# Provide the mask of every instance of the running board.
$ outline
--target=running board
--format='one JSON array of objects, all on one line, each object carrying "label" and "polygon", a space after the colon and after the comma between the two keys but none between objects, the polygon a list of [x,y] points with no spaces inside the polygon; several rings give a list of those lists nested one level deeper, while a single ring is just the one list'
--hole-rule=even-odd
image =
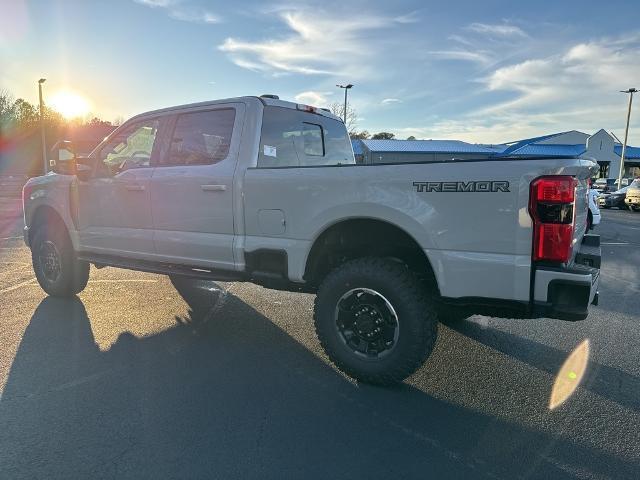
[{"label": "running board", "polygon": [[171,275],[176,275],[207,280],[224,281],[246,281],[248,276],[243,272],[239,272],[208,268],[142,260],[128,258],[109,255],[78,252],[78,259],[87,262],[92,263],[99,268],[106,266],[153,273]]}]

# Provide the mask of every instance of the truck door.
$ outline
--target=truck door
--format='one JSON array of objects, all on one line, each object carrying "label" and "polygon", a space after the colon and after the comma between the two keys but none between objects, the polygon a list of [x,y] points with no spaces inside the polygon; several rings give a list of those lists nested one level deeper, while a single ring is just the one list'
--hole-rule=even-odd
[{"label": "truck door", "polygon": [[233,103],[186,110],[174,115],[169,131],[169,142],[165,152],[161,157],[151,179],[151,199],[155,249],[164,261],[186,265],[231,270],[235,268],[233,253],[234,227],[233,212],[233,182],[245,105]]},{"label": "truck door", "polygon": [[81,250],[98,253],[140,257],[154,254],[153,236],[149,187],[153,169],[152,158],[159,154],[156,139],[162,120],[156,117],[145,120],[134,121],[124,127],[97,152],[95,171],[88,181],[77,180],[75,205]]}]

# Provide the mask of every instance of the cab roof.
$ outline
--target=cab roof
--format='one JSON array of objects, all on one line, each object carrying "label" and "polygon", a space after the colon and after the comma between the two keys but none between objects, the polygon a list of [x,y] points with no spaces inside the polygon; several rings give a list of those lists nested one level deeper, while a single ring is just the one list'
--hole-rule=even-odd
[{"label": "cab roof", "polygon": [[223,99],[212,100],[187,104],[172,106],[145,112],[138,114],[132,117],[127,121],[145,116],[169,113],[173,111],[189,108],[195,108],[221,104],[239,102],[246,103],[259,101],[265,106],[270,106],[307,111],[327,117],[342,122],[342,119],[333,114],[329,111],[321,108],[308,105],[291,102],[274,98],[262,96],[242,96]]}]

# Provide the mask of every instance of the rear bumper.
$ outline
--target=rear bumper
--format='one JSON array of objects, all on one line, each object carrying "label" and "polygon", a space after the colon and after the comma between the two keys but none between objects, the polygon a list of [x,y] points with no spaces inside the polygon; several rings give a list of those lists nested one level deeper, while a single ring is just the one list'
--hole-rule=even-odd
[{"label": "rear bumper", "polygon": [[625,197],[625,202],[627,205],[640,206],[640,197],[630,197],[632,198],[627,197],[626,199]]},{"label": "rear bumper", "polygon": [[573,265],[566,267],[537,267],[535,271],[533,310],[534,316],[573,321],[582,320],[587,317],[589,305],[598,303],[598,290],[601,258],[600,239],[599,235],[585,235]]}]

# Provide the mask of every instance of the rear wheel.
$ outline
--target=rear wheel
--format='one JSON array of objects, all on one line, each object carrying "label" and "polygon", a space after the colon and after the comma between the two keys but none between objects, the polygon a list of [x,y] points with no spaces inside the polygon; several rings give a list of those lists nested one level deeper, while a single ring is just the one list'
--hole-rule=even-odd
[{"label": "rear wheel", "polygon": [[52,296],[67,297],[72,296],[82,291],[86,286],[88,281],[90,268],[88,263],[78,260],[65,227],[58,222],[52,222],[40,226],[34,234],[31,246],[33,268],[38,282],[45,292]]},{"label": "rear wheel", "polygon": [[420,367],[433,350],[437,335],[437,317],[435,303],[431,301],[419,279],[403,265],[395,261],[377,258],[365,258],[349,261],[329,274],[319,288],[315,303],[314,316],[316,331],[322,346],[329,357],[338,368],[359,381],[384,385],[400,382]]}]

